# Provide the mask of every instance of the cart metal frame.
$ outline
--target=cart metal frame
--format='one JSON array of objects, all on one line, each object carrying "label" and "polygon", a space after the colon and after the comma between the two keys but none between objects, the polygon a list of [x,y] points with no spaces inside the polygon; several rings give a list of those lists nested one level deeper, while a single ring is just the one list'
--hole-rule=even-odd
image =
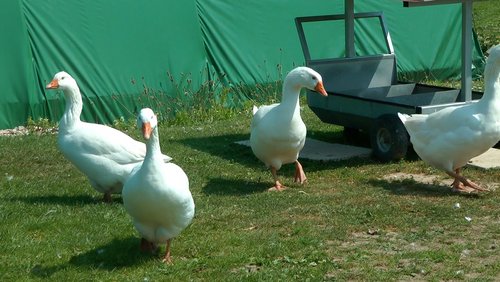
[{"label": "cart metal frame", "polygon": [[[416,83],[398,82],[397,77],[396,55],[394,51],[390,34],[384,20],[383,12],[353,13],[353,0],[346,0],[345,14],[299,17],[295,19],[296,26],[307,66],[313,68],[323,76],[324,84],[329,96],[312,95],[308,92],[307,101],[310,108],[323,122],[340,125],[350,130],[355,129],[369,132],[374,156],[383,161],[397,160],[405,156],[409,145],[409,140],[406,130],[397,116],[398,112],[410,114],[428,114],[446,107],[455,106],[470,102],[481,97],[481,93],[450,88],[433,86]],[[312,59],[303,25],[303,23],[344,20],[345,24],[345,43],[346,57],[340,58]],[[386,53],[364,56],[356,56],[354,49],[354,27],[355,19],[378,18],[385,39]]]}]

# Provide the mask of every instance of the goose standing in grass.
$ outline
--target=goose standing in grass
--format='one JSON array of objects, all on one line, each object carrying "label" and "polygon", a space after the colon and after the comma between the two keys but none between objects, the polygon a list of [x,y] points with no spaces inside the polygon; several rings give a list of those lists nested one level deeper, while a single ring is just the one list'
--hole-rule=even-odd
[{"label": "goose standing in grass", "polygon": [[[80,120],[83,105],[80,91],[75,79],[65,72],[58,72],[46,87],[48,89],[62,89],[64,93],[66,104],[64,113],[59,122],[58,146],[63,155],[88,177],[92,187],[99,192],[104,193],[105,202],[111,202],[111,194],[121,193],[123,185],[133,168],[144,159],[146,152],[145,144],[137,141],[120,131],[104,125],[84,122]],[[164,154],[163,160],[167,162],[172,159]]]},{"label": "goose standing in grass", "polygon": [[195,209],[194,202],[190,191],[188,178],[182,169],[173,163],[164,163],[160,148],[157,118],[152,109],[146,108],[140,111],[137,122],[142,131],[143,136],[146,141],[147,153],[143,163],[134,169],[124,186],[122,195],[124,207],[132,218],[135,227],[141,235],[141,250],[146,251],[155,251],[157,243],[166,243],[166,251],[163,261],[169,263],[171,262],[170,250],[171,240],[189,225],[193,218]]},{"label": "goose standing in grass", "polygon": [[470,192],[486,190],[475,183],[461,175],[460,170],[472,158],[484,153],[500,140],[500,45],[496,45],[490,49],[484,73],[484,94],[478,102],[472,102],[462,106],[445,108],[437,112],[427,115],[414,115],[398,114],[409,134],[414,149],[423,161],[439,169],[443,170],[454,179],[452,186],[454,191],[471,193]]},{"label": "goose standing in grass", "polygon": [[297,67],[290,72],[286,77],[283,84],[282,97],[281,103],[261,106],[258,110],[254,105],[253,114],[253,118],[251,123],[250,144],[253,152],[257,158],[264,162],[266,166],[270,168],[274,181],[274,186],[269,189],[280,191],[287,188],[280,183],[277,176],[277,172],[283,164],[291,163],[295,163],[295,181],[302,184],[306,179],[302,166],[297,159],[299,154],[305,143],[306,133],[306,127],[301,118],[300,112],[299,97],[301,89],[305,88],[316,91],[327,97],[327,93],[324,88],[321,75],[312,69],[305,67]]}]

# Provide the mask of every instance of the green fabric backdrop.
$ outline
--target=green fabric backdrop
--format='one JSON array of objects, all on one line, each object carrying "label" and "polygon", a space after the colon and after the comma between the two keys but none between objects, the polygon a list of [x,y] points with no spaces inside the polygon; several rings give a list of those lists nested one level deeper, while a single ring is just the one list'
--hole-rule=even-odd
[{"label": "green fabric backdrop", "polygon": [[[63,96],[57,91],[48,91],[43,88],[59,70],[65,70],[77,79],[84,98],[83,120],[104,123],[110,123],[119,117],[130,118],[143,106],[174,112],[176,104],[193,99],[192,95],[210,79],[221,79],[228,83],[254,84],[282,79],[290,69],[305,63],[294,22],[294,17],[343,13],[343,0],[282,1],[275,0],[261,1],[200,0],[192,1],[152,0],[147,1],[133,0],[110,1],[104,0],[13,0],[0,3],[0,30],[4,36],[0,45],[0,83],[3,87],[0,96],[0,128],[10,128],[27,123],[28,116],[33,118],[46,117],[56,122],[63,114]],[[356,1],[355,12],[384,11],[398,58],[398,70],[405,76],[425,72],[438,79],[457,78],[460,74],[460,4],[417,8],[403,8],[401,0],[372,1]],[[313,40],[318,42],[318,48],[323,48],[323,44],[337,47],[333,55],[342,56],[343,24],[323,28],[311,27]],[[379,44],[370,24],[357,29],[356,48],[358,53],[371,52]],[[473,58],[478,71],[482,69],[481,53],[476,47]]]}]

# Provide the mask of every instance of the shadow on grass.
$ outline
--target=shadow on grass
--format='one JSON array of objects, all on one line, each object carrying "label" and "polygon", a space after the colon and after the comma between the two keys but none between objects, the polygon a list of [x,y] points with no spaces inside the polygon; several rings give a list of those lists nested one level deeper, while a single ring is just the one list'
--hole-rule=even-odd
[{"label": "shadow on grass", "polygon": [[107,271],[112,271],[118,268],[123,268],[147,262],[148,260],[158,258],[155,254],[149,254],[141,252],[139,248],[140,239],[135,237],[129,237],[131,238],[119,239],[115,239],[108,244],[100,246],[94,249],[78,255],[73,256],[67,263],[53,266],[49,266],[35,265],[31,270],[31,274],[37,277],[44,278],[49,278],[56,272],[65,270],[69,268],[76,267],[80,268],[83,267],[91,269],[99,269]]},{"label": "shadow on grass", "polygon": [[272,178],[270,175],[269,183],[263,182],[259,182],[247,181],[239,179],[227,179],[219,178],[211,179],[205,187],[203,187],[203,191],[205,194],[220,195],[236,195],[234,196],[243,195],[264,192],[268,190],[268,188],[272,186]]},{"label": "shadow on grass", "polygon": [[17,197],[11,198],[12,201],[19,201],[24,202],[28,204],[48,204],[52,205],[54,204],[71,206],[72,205],[80,205],[97,204],[102,201],[102,198],[97,199],[89,195],[77,195],[73,196],[61,195],[45,195],[41,196],[37,196]]},{"label": "shadow on grass", "polygon": [[381,187],[386,190],[387,190],[396,195],[415,195],[431,197],[441,197],[456,196],[458,195],[466,197],[479,197],[478,194],[463,194],[453,192],[450,186],[443,185],[437,184],[431,184],[421,183],[416,181],[412,179],[394,180],[390,181],[381,179],[373,179],[368,181],[368,183],[376,187]]},{"label": "shadow on grass", "polygon": [[31,270],[31,275],[34,276],[41,278],[49,278],[55,273],[66,270],[69,266],[66,264],[57,265],[53,266],[42,266],[44,265],[36,264]]},{"label": "shadow on grass", "polygon": [[[307,176],[307,172],[311,172],[328,170],[332,169],[349,167],[350,168],[356,168],[371,164],[378,163],[371,158],[361,157],[355,157],[347,159],[341,160],[322,161],[305,159],[301,158],[299,160]],[[287,168],[292,171],[290,175],[293,177],[294,170],[295,168],[294,164],[288,164],[283,166],[289,166],[292,168]]]},{"label": "shadow on grass", "polygon": [[[195,138],[190,138],[177,141],[194,149],[205,152],[232,162],[236,162],[251,168],[258,169],[266,169],[263,163],[255,157],[250,147],[234,143],[237,141],[248,140],[248,134],[231,134],[229,135],[214,136]],[[304,168],[305,172],[310,171],[319,171],[343,167],[359,166],[375,162],[369,158],[359,158],[355,157],[347,160],[329,161],[321,161],[305,159],[301,158],[299,159]],[[293,170],[295,167],[293,163],[283,165],[278,174],[281,175],[283,171],[288,171],[290,166]]]},{"label": "shadow on grass", "polygon": [[243,164],[243,165],[257,168],[262,166],[262,163],[252,154],[251,148],[243,145],[237,144],[235,142],[249,139],[248,134],[230,134],[228,135],[212,136],[208,137],[190,138],[177,141],[194,149],[202,151],[221,158]]},{"label": "shadow on grass", "polygon": [[330,143],[337,143],[346,145],[362,147],[367,148],[371,148],[370,139],[369,134],[363,131],[351,129],[346,131],[340,130],[342,131],[335,131],[313,130],[308,130],[308,137],[318,140]]},{"label": "shadow on grass", "polygon": [[69,262],[72,265],[79,267],[85,267],[93,269],[97,268],[105,270],[111,271],[117,268],[129,267],[138,264],[143,263],[151,259],[159,259],[160,257],[155,254],[141,252],[139,247],[140,243],[140,239],[136,237],[128,237],[130,238],[116,239],[109,243],[110,244],[103,245],[94,249],[72,257]]}]

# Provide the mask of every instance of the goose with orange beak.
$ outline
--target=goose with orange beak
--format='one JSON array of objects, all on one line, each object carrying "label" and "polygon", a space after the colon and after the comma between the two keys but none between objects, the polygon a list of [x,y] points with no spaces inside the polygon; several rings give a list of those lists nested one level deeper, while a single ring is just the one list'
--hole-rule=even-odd
[{"label": "goose with orange beak", "polygon": [[275,185],[268,190],[274,191],[281,191],[286,188],[278,179],[277,172],[283,164],[295,163],[295,182],[303,184],[307,179],[302,166],[298,160],[298,156],[305,143],[307,129],[301,118],[300,111],[299,97],[301,89],[305,87],[324,96],[328,95],[324,88],[321,75],[315,71],[307,67],[297,67],[290,72],[286,77],[283,84],[282,97],[281,103],[261,106],[260,108],[254,107],[253,111],[254,115],[251,123],[250,144],[254,155],[266,165],[271,171]]},{"label": "goose with orange beak", "polygon": [[[91,185],[95,190],[104,194],[104,201],[111,202],[111,194],[117,194],[121,193],[123,185],[133,169],[137,164],[142,162],[146,154],[146,147],[144,143],[137,141],[120,131],[105,125],[81,121],[80,116],[83,108],[82,95],[75,79],[65,71],[56,73],[52,80],[45,88],[50,89],[59,89],[63,91],[66,103],[65,110],[60,120],[57,141],[59,149],[65,157],[83,173],[87,176]],[[170,156],[163,155],[163,161],[167,162],[171,160]]]},{"label": "goose with orange beak", "polygon": [[141,109],[138,119],[138,125],[146,141],[147,151],[144,162],[133,170],[123,189],[122,196],[125,209],[132,218],[135,227],[142,237],[140,246],[143,251],[155,251],[157,244],[166,243],[166,251],[162,261],[167,263],[171,262],[170,248],[172,239],[181,233],[190,223],[194,216],[195,206],[189,187],[189,180],[183,169],[173,163],[163,163],[159,140],[157,117],[150,108]]}]

